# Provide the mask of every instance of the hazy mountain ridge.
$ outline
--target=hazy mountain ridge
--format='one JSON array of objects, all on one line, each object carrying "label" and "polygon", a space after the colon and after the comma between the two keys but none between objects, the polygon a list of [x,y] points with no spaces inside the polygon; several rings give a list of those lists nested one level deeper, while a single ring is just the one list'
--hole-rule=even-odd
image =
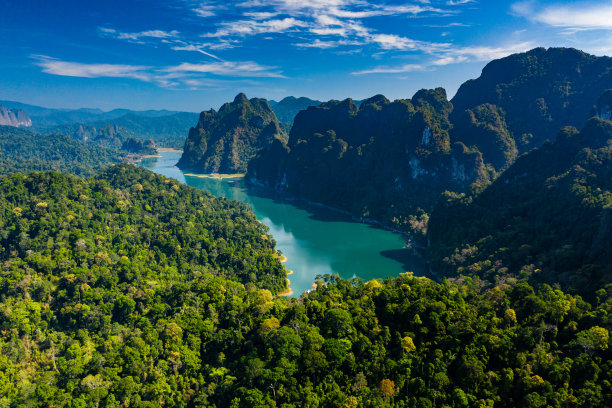
[{"label": "hazy mountain ridge", "polygon": [[99,109],[91,109],[87,108],[71,110],[67,109],[52,109],[11,101],[0,101],[0,103],[15,109],[25,109],[31,114],[32,128],[41,133],[53,133],[57,132],[72,135],[79,139],[83,140],[83,135],[77,133],[79,127],[83,127],[87,138],[92,139],[94,134],[100,129],[106,129],[109,125],[116,129],[123,129],[119,132],[125,136],[146,141],[152,139],[156,144],[168,147],[181,148],[184,143],[185,135],[198,119],[197,113],[162,110],[154,110],[138,111],[126,109],[116,109],[106,112]]},{"label": "hazy mountain ridge", "polygon": [[299,97],[289,96],[277,102],[273,100],[268,101],[280,123],[289,125],[288,126],[289,131],[298,112],[306,109],[310,106],[316,106],[322,103],[321,101],[315,100],[305,97]]}]

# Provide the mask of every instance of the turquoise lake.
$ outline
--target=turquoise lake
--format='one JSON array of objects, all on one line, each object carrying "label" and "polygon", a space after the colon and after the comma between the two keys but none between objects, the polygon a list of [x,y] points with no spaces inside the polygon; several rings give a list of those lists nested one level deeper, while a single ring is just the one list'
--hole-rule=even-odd
[{"label": "turquoise lake", "polygon": [[289,278],[293,296],[298,296],[312,287],[316,275],[337,273],[340,277],[348,279],[358,277],[367,281],[371,279],[393,277],[404,271],[412,271],[420,275],[422,270],[422,264],[412,250],[403,248],[405,244],[405,238],[401,235],[365,224],[354,222],[348,216],[326,208],[294,200],[287,200],[265,189],[248,184],[240,179],[220,180],[188,176],[175,166],[181,154],[174,152],[163,152],[160,158],[146,159],[141,162],[143,166],[159,174],[176,179],[191,186],[210,191],[213,195],[241,201],[250,205],[259,220],[268,227],[277,244],[277,248],[287,257],[286,267],[294,272]]}]

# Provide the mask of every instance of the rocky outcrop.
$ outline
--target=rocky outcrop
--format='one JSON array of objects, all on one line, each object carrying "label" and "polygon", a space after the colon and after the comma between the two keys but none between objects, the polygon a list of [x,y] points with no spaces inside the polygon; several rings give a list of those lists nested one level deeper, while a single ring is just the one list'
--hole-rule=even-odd
[{"label": "rocky outcrop", "polygon": [[190,130],[189,135],[185,143],[183,155],[177,165],[182,169],[187,169],[207,173],[242,173],[246,172],[248,162],[261,151],[270,147],[276,140],[286,142],[286,135],[281,129],[278,121],[268,102],[264,99],[254,98],[250,100],[241,92],[235,98],[233,102],[224,104],[218,111],[213,110],[201,112],[197,126]]},{"label": "rocky outcrop", "polygon": [[0,125],[10,126],[17,127],[32,127],[32,122],[27,112],[23,110],[19,109],[8,109],[2,105],[0,105]]}]

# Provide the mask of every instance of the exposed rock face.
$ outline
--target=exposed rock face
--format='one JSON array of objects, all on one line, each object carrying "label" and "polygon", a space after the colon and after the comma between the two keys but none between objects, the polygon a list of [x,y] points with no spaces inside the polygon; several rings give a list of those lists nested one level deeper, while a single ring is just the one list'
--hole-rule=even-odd
[{"label": "exposed rock face", "polygon": [[1,105],[0,106],[0,125],[3,125],[17,127],[32,127],[32,122],[27,112],[23,110],[19,109],[8,109]]},{"label": "exposed rock face", "polygon": [[277,118],[266,100],[254,98],[250,100],[242,93],[237,95],[233,102],[224,104],[217,112],[213,110],[201,112],[197,126],[191,129],[185,143],[184,152],[178,164],[179,168],[208,173],[242,173],[246,171],[248,162],[263,149],[268,148],[276,141],[286,142],[286,136],[280,128]]}]

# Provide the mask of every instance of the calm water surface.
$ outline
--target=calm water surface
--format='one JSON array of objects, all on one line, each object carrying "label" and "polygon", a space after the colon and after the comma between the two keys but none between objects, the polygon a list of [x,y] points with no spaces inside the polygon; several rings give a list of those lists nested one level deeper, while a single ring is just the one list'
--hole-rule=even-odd
[{"label": "calm water surface", "polygon": [[143,160],[142,165],[159,174],[176,179],[191,186],[210,191],[213,195],[241,201],[250,205],[259,220],[267,226],[277,243],[277,247],[287,258],[286,267],[295,273],[289,276],[291,288],[296,296],[311,288],[316,275],[337,273],[343,278],[359,277],[366,280],[396,276],[400,273],[409,270],[419,274],[422,267],[410,250],[402,249],[406,240],[401,235],[360,223],[352,222],[349,217],[331,210],[297,201],[289,201],[274,195],[269,190],[245,184],[242,180],[219,180],[187,176],[175,166],[181,154],[173,152],[163,152],[160,158]]}]

